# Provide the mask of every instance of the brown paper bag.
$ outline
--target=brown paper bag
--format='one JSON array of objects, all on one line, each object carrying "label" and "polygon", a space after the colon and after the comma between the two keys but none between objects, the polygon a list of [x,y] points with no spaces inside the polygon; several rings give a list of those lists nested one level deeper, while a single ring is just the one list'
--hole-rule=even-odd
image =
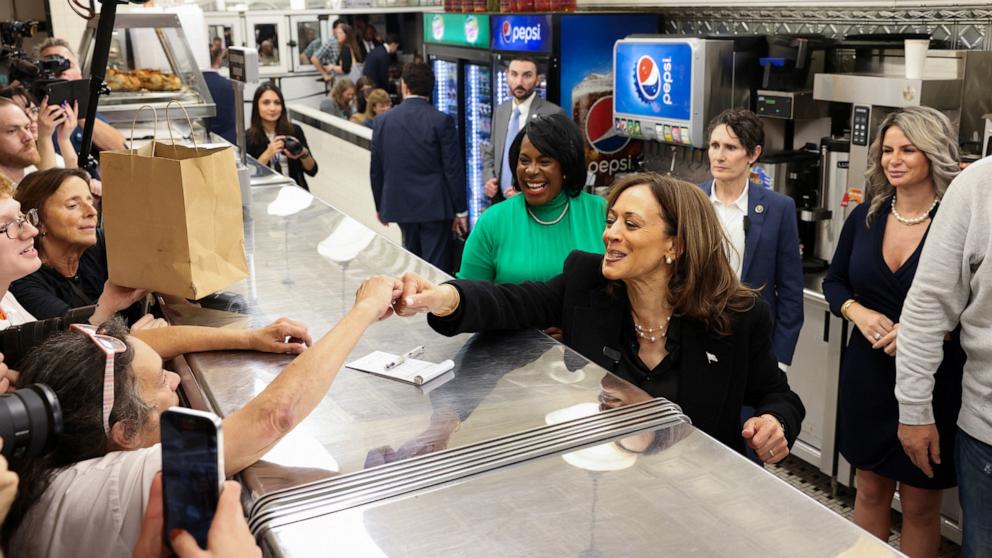
[{"label": "brown paper bag", "polygon": [[103,214],[110,281],[121,286],[146,289],[192,299],[198,299],[223,289],[247,276],[241,196],[234,157],[230,147],[204,149],[152,142],[136,150],[120,150],[101,153],[100,160],[103,185]]}]

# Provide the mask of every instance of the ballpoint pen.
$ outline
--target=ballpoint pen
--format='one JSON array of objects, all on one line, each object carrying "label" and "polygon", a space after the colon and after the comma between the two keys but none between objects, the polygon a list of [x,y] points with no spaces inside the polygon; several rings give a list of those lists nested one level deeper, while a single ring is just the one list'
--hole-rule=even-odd
[{"label": "ballpoint pen", "polygon": [[406,359],[415,357],[422,353],[426,349],[422,344],[397,357],[384,366],[384,370],[389,370],[398,366],[404,363]]}]

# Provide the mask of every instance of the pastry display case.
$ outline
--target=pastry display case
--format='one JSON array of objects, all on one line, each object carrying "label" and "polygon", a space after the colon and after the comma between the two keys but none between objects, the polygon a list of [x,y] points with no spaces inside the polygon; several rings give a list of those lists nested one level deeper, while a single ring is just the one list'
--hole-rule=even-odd
[{"label": "pastry display case", "polygon": [[[98,111],[111,123],[130,123],[136,116],[139,122],[153,120],[153,111],[137,111],[146,104],[161,110],[171,101],[179,101],[194,120],[216,115],[216,108],[177,15],[170,13],[149,13],[133,14],[123,13],[116,16],[105,80],[111,92],[100,96]],[[89,74],[96,33],[96,18],[88,23],[79,51],[83,74]]]}]

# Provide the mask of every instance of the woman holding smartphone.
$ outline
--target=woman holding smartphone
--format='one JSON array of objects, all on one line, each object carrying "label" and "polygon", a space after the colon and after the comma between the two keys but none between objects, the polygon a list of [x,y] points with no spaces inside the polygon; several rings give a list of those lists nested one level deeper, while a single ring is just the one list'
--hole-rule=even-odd
[{"label": "woman holding smartphone", "polygon": [[284,98],[279,88],[271,82],[265,82],[257,88],[253,98],[250,127],[246,132],[247,150],[249,154],[260,162],[291,178],[304,189],[309,189],[304,175],[315,176],[318,170],[317,163],[310,152],[306,138],[300,126],[290,122],[286,113]]}]

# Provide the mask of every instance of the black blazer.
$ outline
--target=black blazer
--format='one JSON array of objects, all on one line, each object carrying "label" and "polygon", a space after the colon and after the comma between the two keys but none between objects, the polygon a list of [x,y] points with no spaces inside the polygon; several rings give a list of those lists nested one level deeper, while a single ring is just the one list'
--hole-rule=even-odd
[{"label": "black blazer", "polygon": [[[287,158],[289,177],[293,179],[298,185],[305,189],[309,190],[305,177],[305,175],[314,176],[318,173],[318,168],[316,160],[314,158],[314,168],[310,171],[306,171],[299,159],[295,160]],[[263,141],[260,143],[252,141],[252,135],[246,133],[247,149],[249,154],[253,157],[257,158],[268,148],[269,142],[263,132],[261,136]],[[293,131],[292,136],[299,140],[309,152],[309,146],[305,136],[300,126],[296,124],[291,124]]]},{"label": "black blazer", "polygon": [[465,165],[463,161],[457,128],[453,117],[439,111],[426,99],[419,97],[408,97],[396,107],[373,119],[373,131],[370,162],[370,178],[375,206],[383,222],[411,223],[452,220],[457,213],[467,211]]},{"label": "black blazer", "polygon": [[[799,433],[805,410],[798,396],[790,389],[785,375],[779,368],[771,344],[772,323],[766,305],[759,300],[752,309],[735,315],[732,320],[733,334],[722,337],[706,330],[701,323],[683,318],[679,370],[679,397],[676,401],[695,426],[738,452],[744,453],[745,443],[741,435],[741,409],[744,404],[754,407],[757,415],[770,413],[784,421],[790,448]],[[609,370],[617,372],[617,361],[603,353],[617,353],[622,346],[625,318],[629,311],[629,301],[620,288],[614,296],[608,292],[608,282],[601,273],[602,255],[573,251],[565,261],[563,273],[546,282],[527,282],[517,285],[458,280],[451,282],[461,293],[461,304],[453,315],[442,318],[429,314],[428,323],[437,331],[445,335],[486,330],[557,326],[561,328],[564,342],[582,355]]]}]

